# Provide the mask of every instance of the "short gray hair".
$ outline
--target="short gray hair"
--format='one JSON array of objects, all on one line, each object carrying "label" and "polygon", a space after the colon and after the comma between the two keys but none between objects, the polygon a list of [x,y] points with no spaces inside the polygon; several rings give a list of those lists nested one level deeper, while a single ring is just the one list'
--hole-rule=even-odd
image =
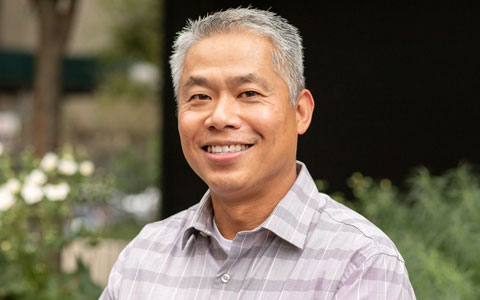
[{"label": "short gray hair", "polygon": [[285,80],[288,86],[290,99],[292,106],[296,105],[296,99],[301,90],[305,87],[303,56],[302,39],[297,28],[292,25],[285,19],[271,11],[260,10],[248,7],[249,8],[238,8],[221,11],[193,20],[188,20],[184,28],[178,32],[174,42],[172,55],[170,57],[170,64],[175,95],[178,102],[180,80],[186,53],[194,43],[215,33],[227,33],[245,29],[255,34],[267,37],[273,42],[274,48],[272,51],[272,61],[274,70]]}]

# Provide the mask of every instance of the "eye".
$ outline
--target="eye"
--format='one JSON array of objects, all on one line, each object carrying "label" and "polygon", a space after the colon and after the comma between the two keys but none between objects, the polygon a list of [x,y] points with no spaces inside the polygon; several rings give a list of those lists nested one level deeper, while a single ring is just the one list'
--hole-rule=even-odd
[{"label": "eye", "polygon": [[244,97],[248,98],[255,97],[261,95],[257,92],[253,91],[244,91],[246,92],[242,92],[239,96],[240,97]]},{"label": "eye", "polygon": [[211,99],[210,96],[209,96],[205,94],[195,94],[191,96],[189,100],[209,100]]}]

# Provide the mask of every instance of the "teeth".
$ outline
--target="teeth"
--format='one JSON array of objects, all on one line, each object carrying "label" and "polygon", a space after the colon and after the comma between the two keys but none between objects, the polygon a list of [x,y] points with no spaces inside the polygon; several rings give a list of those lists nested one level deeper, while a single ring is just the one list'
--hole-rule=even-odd
[{"label": "teeth", "polygon": [[207,147],[207,151],[210,153],[219,153],[217,154],[225,153],[242,151],[247,149],[251,146],[243,144],[242,145],[238,144],[235,145],[218,146],[212,145],[208,145]]}]

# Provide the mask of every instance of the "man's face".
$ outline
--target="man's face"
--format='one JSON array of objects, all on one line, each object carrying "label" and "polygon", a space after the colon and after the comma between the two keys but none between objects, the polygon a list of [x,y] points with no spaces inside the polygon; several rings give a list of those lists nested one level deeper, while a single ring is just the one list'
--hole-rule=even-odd
[{"label": "man's face", "polygon": [[297,110],[290,105],[288,85],[273,69],[271,53],[272,45],[267,38],[244,32],[223,34],[214,34],[195,43],[187,52],[180,83],[178,109],[178,125],[183,152],[192,169],[203,179],[210,188],[213,196],[224,196],[232,198],[239,198],[265,194],[295,177],[295,165],[298,127]]}]

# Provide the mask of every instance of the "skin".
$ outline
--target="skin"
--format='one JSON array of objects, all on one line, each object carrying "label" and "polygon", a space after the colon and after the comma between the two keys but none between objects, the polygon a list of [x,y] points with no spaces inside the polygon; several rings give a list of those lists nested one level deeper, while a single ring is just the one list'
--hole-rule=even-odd
[{"label": "skin", "polygon": [[[296,179],[296,155],[298,135],[306,132],[310,123],[314,105],[313,97],[309,91],[305,89],[299,94],[295,108],[290,104],[288,87],[285,81],[274,71],[271,56],[272,44],[269,39],[244,31],[232,33],[211,35],[195,43],[187,52],[180,82],[178,112],[178,126],[183,152],[192,169],[206,182],[210,189],[216,223],[223,236],[232,240],[238,232],[253,229],[263,222],[271,213],[274,208],[288,191]],[[249,145],[246,150],[223,154],[207,152],[207,145],[225,146],[223,145]]]}]

